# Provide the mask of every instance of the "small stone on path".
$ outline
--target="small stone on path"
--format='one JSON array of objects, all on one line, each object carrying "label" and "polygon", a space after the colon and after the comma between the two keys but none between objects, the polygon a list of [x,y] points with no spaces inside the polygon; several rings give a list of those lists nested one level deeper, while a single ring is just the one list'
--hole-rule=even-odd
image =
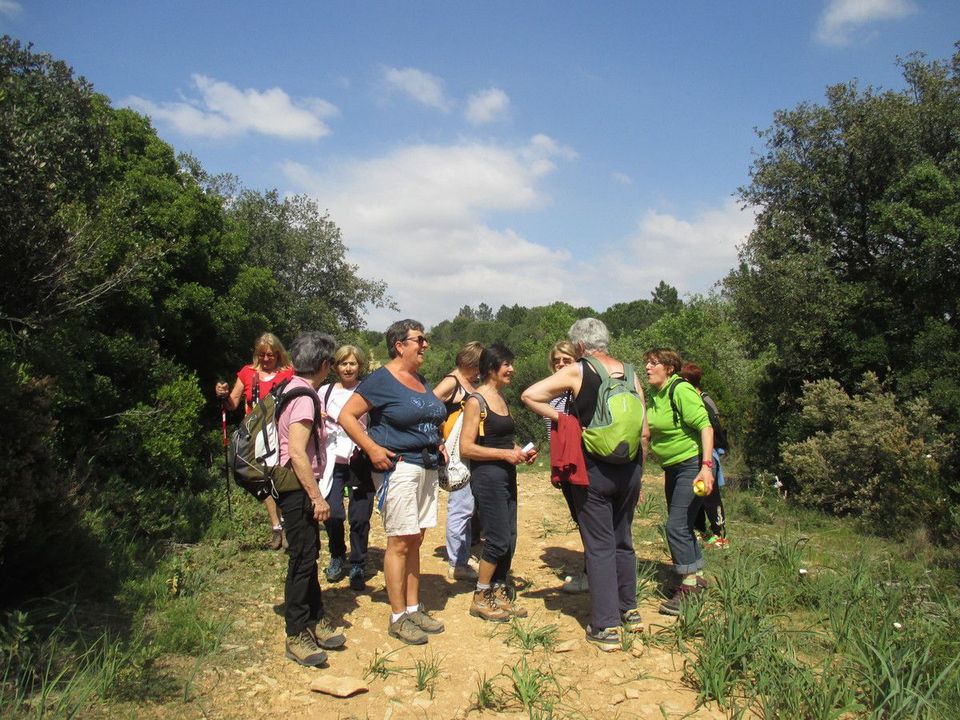
[{"label": "small stone on path", "polygon": [[367,692],[369,689],[362,680],[351,677],[340,677],[324,676],[313,681],[310,685],[310,690],[338,697],[345,698],[363,692]]},{"label": "small stone on path", "polygon": [[570,652],[577,649],[579,645],[579,640],[568,640],[557,644],[554,648],[554,653],[561,653]]}]

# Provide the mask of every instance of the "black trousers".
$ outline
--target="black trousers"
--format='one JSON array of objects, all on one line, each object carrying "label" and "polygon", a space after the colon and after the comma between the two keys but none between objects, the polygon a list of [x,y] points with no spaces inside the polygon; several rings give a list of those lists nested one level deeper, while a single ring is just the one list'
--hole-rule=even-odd
[{"label": "black trousers", "polygon": [[477,507],[482,518],[484,531],[484,543],[481,555],[482,559],[496,566],[492,579],[493,583],[505,584],[510,569],[517,542],[517,490],[516,467],[506,462],[484,462],[471,465],[471,486]]},{"label": "black trousers", "polygon": [[[346,555],[344,521],[348,520],[350,529],[350,564],[363,564],[366,560],[368,549],[371,516],[373,511],[374,493],[372,485],[361,484],[355,487],[356,481],[350,477],[350,466],[345,463],[339,463],[334,467],[331,490],[325,498],[331,509],[331,516],[324,524],[328,538],[328,547],[331,557],[342,557]],[[349,495],[349,504],[347,509],[344,505],[344,491],[345,487]]]},{"label": "black trousers", "polygon": [[319,524],[313,517],[312,503],[304,490],[281,493],[277,503],[282,513],[288,544],[288,566],[284,590],[286,635],[293,636],[299,634],[311,623],[323,617],[324,612],[317,570],[317,563],[320,547]]},{"label": "black trousers", "polygon": [[584,550],[591,602],[590,626],[595,630],[619,626],[621,622],[620,614],[636,607],[637,561],[632,538],[632,522],[641,487],[642,463],[638,461],[622,465],[613,465],[595,461],[587,454],[586,465],[590,486],[570,485]]}]

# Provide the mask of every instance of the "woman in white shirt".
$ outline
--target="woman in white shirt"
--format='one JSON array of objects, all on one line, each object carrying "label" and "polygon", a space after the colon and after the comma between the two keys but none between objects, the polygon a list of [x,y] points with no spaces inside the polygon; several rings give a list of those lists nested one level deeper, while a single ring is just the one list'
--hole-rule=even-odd
[{"label": "woman in white shirt", "polygon": [[[362,349],[352,345],[344,345],[335,352],[333,366],[339,380],[321,387],[318,392],[323,402],[326,433],[326,463],[320,487],[331,510],[330,517],[324,523],[327,534],[330,563],[324,572],[329,583],[338,582],[347,575],[347,561],[344,522],[349,519],[350,533],[350,587],[357,592],[364,589],[365,566],[374,496],[374,490],[369,466],[351,460],[356,447],[339,424],[339,413],[357,387],[366,368],[366,360]],[[344,496],[349,497],[349,511],[344,508]],[[366,428],[367,416],[363,415],[359,421]]]}]

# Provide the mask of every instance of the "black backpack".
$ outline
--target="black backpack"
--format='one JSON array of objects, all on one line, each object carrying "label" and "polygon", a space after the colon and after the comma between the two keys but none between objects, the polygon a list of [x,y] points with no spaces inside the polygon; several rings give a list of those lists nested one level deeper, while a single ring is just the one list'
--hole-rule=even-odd
[{"label": "black backpack", "polygon": [[314,400],[315,410],[311,431],[318,455],[321,451],[315,429],[320,421],[320,399],[312,388],[296,387],[285,393],[289,380],[274,386],[266,396],[258,400],[232,436],[228,451],[228,462],[237,485],[249,492],[260,501],[271,495],[276,498],[279,493],[302,489],[293,469],[279,465],[279,440],[277,426],[281,413],[291,401],[298,397],[309,396]]},{"label": "black backpack", "polygon": [[[720,420],[718,414],[714,411],[709,403],[704,402],[704,406],[707,412],[714,434],[714,449],[728,451],[728,440],[727,433]],[[673,414],[673,419],[674,425],[679,424],[680,415],[674,399],[674,394],[677,386],[682,383],[687,383],[687,380],[681,378],[670,386],[668,393],[669,400]]]}]

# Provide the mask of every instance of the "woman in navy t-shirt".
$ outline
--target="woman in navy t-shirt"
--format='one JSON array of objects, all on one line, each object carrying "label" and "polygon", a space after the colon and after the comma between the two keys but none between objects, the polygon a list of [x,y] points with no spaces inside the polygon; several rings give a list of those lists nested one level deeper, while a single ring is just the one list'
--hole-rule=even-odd
[{"label": "woman in navy t-shirt", "polygon": [[[389,634],[409,644],[425,644],[428,639],[427,634],[443,632],[443,624],[427,614],[419,603],[420,549],[427,528],[437,526],[437,466],[447,461],[439,428],[446,417],[446,409],[418,371],[429,346],[422,324],[414,320],[402,320],[390,326],[386,333],[387,347],[391,360],[365,378],[340,413],[340,425],[370,459],[374,469],[374,479],[387,541],[384,559],[384,572],[391,611]],[[357,419],[369,412],[369,422],[366,432]]]}]

